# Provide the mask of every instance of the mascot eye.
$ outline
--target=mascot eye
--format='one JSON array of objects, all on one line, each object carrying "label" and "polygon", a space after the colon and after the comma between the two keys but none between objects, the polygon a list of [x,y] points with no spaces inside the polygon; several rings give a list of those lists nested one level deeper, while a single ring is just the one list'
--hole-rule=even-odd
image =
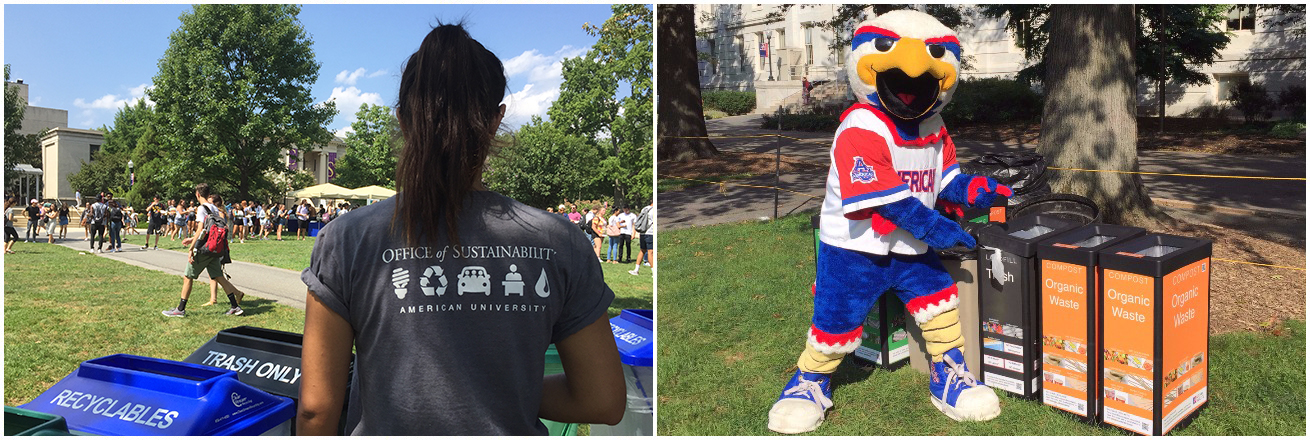
[{"label": "mascot eye", "polygon": [[946,51],[944,46],[936,44],[932,44],[927,46],[930,55],[935,58],[942,58],[945,54]]},{"label": "mascot eye", "polygon": [[881,52],[886,52],[891,50],[894,45],[895,40],[888,38],[876,38],[874,41],[875,49]]}]

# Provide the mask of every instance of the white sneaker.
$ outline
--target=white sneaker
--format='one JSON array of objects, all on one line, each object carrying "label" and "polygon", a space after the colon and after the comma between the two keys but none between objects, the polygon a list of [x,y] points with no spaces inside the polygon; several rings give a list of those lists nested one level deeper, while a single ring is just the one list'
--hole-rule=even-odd
[{"label": "white sneaker", "polygon": [[633,270],[627,272],[630,274],[636,276],[634,275],[639,275],[638,271],[639,270],[634,268]]}]

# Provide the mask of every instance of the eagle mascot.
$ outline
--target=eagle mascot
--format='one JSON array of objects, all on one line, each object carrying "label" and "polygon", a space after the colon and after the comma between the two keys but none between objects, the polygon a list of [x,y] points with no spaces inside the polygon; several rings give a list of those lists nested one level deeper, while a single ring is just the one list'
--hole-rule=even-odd
[{"label": "eagle mascot", "polygon": [[843,358],[861,345],[863,319],[884,292],[896,293],[920,327],[932,360],[928,394],[933,405],[954,421],[986,421],[998,416],[1001,410],[995,392],[976,379],[965,364],[956,285],[933,250],[957,246],[975,247],[975,240],[956,223],[933,210],[938,203],[947,209],[990,206],[998,194],[1009,196],[1012,190],[985,177],[960,174],[955,148],[939,114],[959,84],[960,44],[954,33],[931,16],[912,10],[892,11],[860,24],[855,30],[846,64],[849,83],[858,101],[843,113],[832,144],[826,194],[822,208],[812,324],[795,373],[768,414],[770,430],[791,434],[815,431],[833,405],[831,376]]}]

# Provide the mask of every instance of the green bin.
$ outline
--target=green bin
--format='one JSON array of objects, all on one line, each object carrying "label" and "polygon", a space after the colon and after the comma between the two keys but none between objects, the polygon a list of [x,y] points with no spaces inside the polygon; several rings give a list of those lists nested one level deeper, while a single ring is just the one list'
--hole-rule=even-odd
[{"label": "green bin", "polygon": [[[552,421],[544,419],[539,419],[547,428],[550,436],[577,436],[577,424],[573,423],[564,423]],[[554,345],[551,344],[545,354],[545,364],[544,375],[548,376],[565,373],[558,353]]]},{"label": "green bin", "polygon": [[66,436],[73,435],[68,429],[65,419],[61,416],[15,407],[5,406],[4,429],[4,436]]}]

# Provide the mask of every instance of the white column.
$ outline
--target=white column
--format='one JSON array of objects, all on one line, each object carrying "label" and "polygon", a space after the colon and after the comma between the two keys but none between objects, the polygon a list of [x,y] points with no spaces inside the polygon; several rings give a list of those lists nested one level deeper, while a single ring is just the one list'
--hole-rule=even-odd
[{"label": "white column", "polygon": [[327,152],[320,150],[318,153],[318,168],[316,172],[318,179],[318,183],[328,183],[327,164]]}]

